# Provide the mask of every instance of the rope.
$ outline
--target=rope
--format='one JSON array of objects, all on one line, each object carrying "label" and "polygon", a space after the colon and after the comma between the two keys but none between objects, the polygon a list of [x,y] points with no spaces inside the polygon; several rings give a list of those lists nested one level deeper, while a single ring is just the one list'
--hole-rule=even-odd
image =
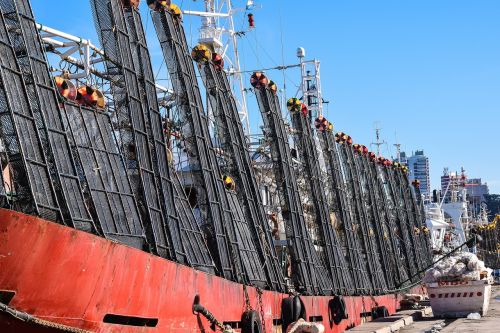
[{"label": "rope", "polygon": [[0,303],[0,311],[8,314],[22,321],[29,323],[33,323],[43,327],[55,329],[63,332],[80,333],[91,333],[93,332],[82,329],[73,327],[41,319],[24,312],[19,311],[6,305],[7,304]]}]

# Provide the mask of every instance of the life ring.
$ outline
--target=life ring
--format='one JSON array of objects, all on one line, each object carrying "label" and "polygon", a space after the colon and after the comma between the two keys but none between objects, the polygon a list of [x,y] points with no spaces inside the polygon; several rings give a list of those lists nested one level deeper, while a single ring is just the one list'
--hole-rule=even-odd
[{"label": "life ring", "polygon": [[269,81],[265,75],[261,72],[254,72],[250,79],[250,84],[251,82],[252,87],[259,89],[268,85]]},{"label": "life ring", "polygon": [[286,331],[289,325],[295,322],[301,318],[305,320],[306,318],[306,311],[305,306],[299,296],[292,296],[283,299],[281,305],[282,332]]},{"label": "life ring", "polygon": [[241,323],[241,333],[263,333],[262,321],[257,311],[251,310],[247,311],[245,311],[242,316]]},{"label": "life ring", "polygon": [[344,299],[340,296],[336,296],[328,301],[328,312],[330,327],[331,329],[333,326],[333,324],[338,325],[345,319],[348,319],[348,313],[346,309],[346,305]]}]

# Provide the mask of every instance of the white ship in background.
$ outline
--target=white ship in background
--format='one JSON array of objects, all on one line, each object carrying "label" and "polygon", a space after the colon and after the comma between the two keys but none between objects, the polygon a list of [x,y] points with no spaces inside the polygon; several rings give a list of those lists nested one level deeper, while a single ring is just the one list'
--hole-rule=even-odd
[{"label": "white ship in background", "polygon": [[442,193],[435,191],[432,200],[425,205],[426,217],[426,223],[431,233],[432,247],[435,252],[446,252],[466,242],[471,236],[471,230],[475,229],[488,224],[488,220],[486,208],[482,203],[478,213],[475,213],[476,207],[472,206],[476,203],[471,203],[467,196],[467,187],[475,185],[467,181],[467,177],[463,168],[461,173],[450,172],[445,168],[443,178],[446,180],[446,190]]}]

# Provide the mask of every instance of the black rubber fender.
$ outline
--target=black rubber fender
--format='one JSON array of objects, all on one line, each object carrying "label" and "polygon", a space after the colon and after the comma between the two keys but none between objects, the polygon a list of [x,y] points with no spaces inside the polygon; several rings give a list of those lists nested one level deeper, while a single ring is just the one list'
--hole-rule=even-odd
[{"label": "black rubber fender", "polygon": [[336,296],[328,301],[328,312],[330,327],[331,329],[334,325],[332,324],[339,325],[343,319],[348,319],[348,314],[345,303],[344,299],[340,296]]},{"label": "black rubber fender", "polygon": [[294,322],[301,318],[306,320],[306,310],[305,306],[303,302],[299,296],[292,296],[283,299],[281,305],[282,332],[285,333],[289,325]]},{"label": "black rubber fender", "polygon": [[372,310],[372,320],[379,318],[384,318],[389,316],[389,314],[388,309],[384,306],[377,306],[379,307],[374,307]]},{"label": "black rubber fender", "polygon": [[251,310],[247,311],[245,311],[242,316],[241,323],[241,333],[263,333],[262,321],[257,311]]}]

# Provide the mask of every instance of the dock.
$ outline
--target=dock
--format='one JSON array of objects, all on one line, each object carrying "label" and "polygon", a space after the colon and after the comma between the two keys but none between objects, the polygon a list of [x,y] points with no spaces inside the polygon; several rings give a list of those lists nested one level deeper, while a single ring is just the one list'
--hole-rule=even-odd
[{"label": "dock", "polygon": [[476,319],[459,318],[455,319],[442,319],[434,318],[430,307],[417,310],[409,310],[401,311],[389,317],[381,318],[354,328],[346,332],[367,333],[391,333],[395,332],[400,333],[495,333],[500,331],[500,284],[492,287],[492,294],[488,312],[486,316]]}]

